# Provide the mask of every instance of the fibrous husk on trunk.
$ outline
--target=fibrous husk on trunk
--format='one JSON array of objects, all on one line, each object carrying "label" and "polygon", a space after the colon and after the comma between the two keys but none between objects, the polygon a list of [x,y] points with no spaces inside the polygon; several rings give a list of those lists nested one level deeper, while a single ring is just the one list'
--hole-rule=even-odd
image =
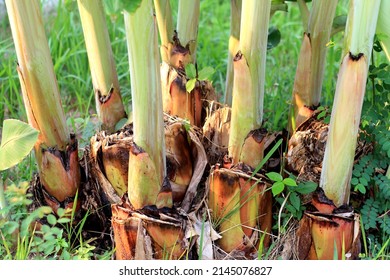
[{"label": "fibrous husk on trunk", "polygon": [[108,202],[111,204],[121,202],[121,198],[127,190],[129,152],[133,137],[132,125],[127,125],[119,131],[108,136],[104,130],[91,138],[90,145],[88,166],[91,176],[91,180],[95,180],[99,186],[103,200]]},{"label": "fibrous husk on trunk", "polygon": [[206,151],[207,151],[208,160],[211,165],[221,162],[228,151],[229,136],[231,116],[231,107],[222,107],[212,112],[210,116],[206,120],[203,126],[203,134],[202,141]]},{"label": "fibrous husk on trunk", "polygon": [[[313,115],[299,126],[290,138],[288,145],[288,151],[286,155],[287,163],[287,168],[295,174],[297,175],[297,180],[302,181],[310,181],[318,183],[320,179],[322,167],[322,163],[325,151],[325,147],[328,136],[328,132],[329,124],[324,122],[324,118],[319,118],[320,111],[316,111]],[[372,151],[372,144],[368,143],[362,138],[358,140],[357,147],[355,153],[355,162],[364,155]]]},{"label": "fibrous husk on trunk", "polygon": [[270,233],[272,225],[272,196],[271,192],[266,190],[271,186],[256,175],[252,176],[252,170],[243,163],[235,167],[225,168],[215,165],[211,171],[208,182],[209,194],[208,204],[211,211],[211,218],[221,237],[216,243],[221,251],[215,254],[227,254],[232,257],[245,257],[250,258],[257,254],[261,235],[265,234],[263,246],[268,248],[270,240]]},{"label": "fibrous husk on trunk", "polygon": [[206,123],[204,129],[205,140],[208,145],[208,155],[214,160],[225,156],[223,160],[215,163],[212,167],[207,183],[209,190],[208,204],[211,211],[211,217],[214,226],[222,237],[216,241],[218,248],[215,253],[217,257],[226,257],[226,253],[232,258],[252,258],[258,250],[261,235],[266,234],[263,243],[264,248],[269,246],[272,223],[272,192],[266,191],[270,186],[262,175],[252,173],[259,163],[258,159],[263,157],[263,152],[270,144],[274,138],[261,129],[250,132],[243,145],[243,153],[239,164],[233,166],[230,159],[226,157],[229,131],[230,109],[226,107],[216,111]]},{"label": "fibrous husk on trunk", "polygon": [[[268,133],[263,129],[252,130],[244,141],[239,165],[233,165],[231,161],[227,156],[229,139],[231,111],[230,107],[222,107],[216,109],[206,121],[203,127],[203,141],[211,167],[210,175],[207,182],[209,190],[209,206],[214,227],[222,237],[216,243],[218,248],[215,252],[216,258],[253,258],[257,252],[261,235],[266,234],[263,243],[263,248],[268,247],[270,240],[270,233],[272,225],[272,195],[269,189],[271,185],[261,173],[252,174],[265,154],[269,151],[278,140],[283,137],[282,133]],[[274,154],[263,167],[271,170],[280,165],[280,155]]]},{"label": "fibrous husk on trunk", "polygon": [[[203,126],[202,142],[207,154],[208,161],[211,166],[222,162],[228,151],[231,115],[231,108],[217,103],[211,103],[209,112],[209,116]],[[271,149],[273,144],[276,144],[279,139],[285,139],[286,137],[283,132],[268,133],[264,129],[260,129],[249,132],[251,133],[248,134],[255,137],[248,137],[244,143],[247,147],[248,153],[240,158],[244,161],[248,161],[250,156],[254,156],[254,159],[250,160],[252,162],[251,166],[255,168],[259,162],[259,153],[267,154],[267,152]],[[266,162],[264,166],[267,171],[272,170],[278,167],[281,162],[281,153],[276,153]],[[253,143],[259,152],[254,152],[249,145]],[[263,151],[261,152],[256,142],[263,144]]]},{"label": "fibrous husk on trunk", "polygon": [[[40,149],[41,151],[37,157],[38,164],[41,164],[45,171],[45,173],[41,173],[37,179],[33,181],[31,185],[34,201],[38,205],[47,205],[51,207],[56,214],[58,208],[71,209],[73,208],[74,199],[81,179],[81,172],[78,160],[78,145],[74,135],[71,135],[71,139],[72,143],[67,146],[65,151],[60,151],[55,148]],[[76,187],[76,189],[62,188],[61,182],[65,182]],[[50,186],[50,188],[46,190],[45,186]]]},{"label": "fibrous husk on trunk", "polygon": [[179,215],[174,209],[166,208],[158,209],[155,207],[146,207],[137,211],[132,209],[132,206],[124,202],[121,206],[117,204],[112,204],[112,211],[113,215],[112,222],[116,247],[116,259],[136,259],[140,260],[161,259],[180,259],[184,257],[189,247],[188,241],[185,237],[186,225],[187,221],[186,217]]},{"label": "fibrous husk on trunk", "polygon": [[[46,192],[40,180],[40,176],[36,174],[30,184],[28,191],[33,196],[33,202],[29,207],[30,212],[42,206],[49,205],[55,213],[60,208],[65,209],[68,217],[73,216],[73,225],[76,229],[79,225],[80,221],[85,221],[82,223],[83,235],[83,239],[88,240],[88,244],[96,248],[92,251],[100,254],[101,251],[110,250],[112,247],[110,219],[111,216],[110,203],[101,196],[100,186],[94,178],[88,167],[89,157],[89,148],[87,145],[83,158],[79,161],[80,167],[80,186],[75,196],[67,197],[64,201],[60,202]],[[79,241],[79,236],[71,235],[67,237],[76,245]],[[47,223],[46,219],[39,219],[38,223],[43,224]],[[63,234],[69,234],[65,230]]]}]

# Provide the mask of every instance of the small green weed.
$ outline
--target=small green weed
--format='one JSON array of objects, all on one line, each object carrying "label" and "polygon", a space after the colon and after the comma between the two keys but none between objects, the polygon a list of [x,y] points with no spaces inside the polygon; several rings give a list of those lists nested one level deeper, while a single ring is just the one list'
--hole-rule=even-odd
[{"label": "small green weed", "polygon": [[109,259],[113,253],[109,251],[104,252],[100,255],[95,253],[95,247],[91,244],[93,240],[84,241],[82,235],[83,228],[87,215],[77,225],[73,225],[73,221],[75,209],[67,210],[59,208],[56,215],[53,214],[51,208],[46,206],[38,208],[29,212],[29,207],[32,203],[31,196],[27,191],[29,185],[28,182],[22,182],[17,185],[12,183],[8,184],[4,192],[5,202],[0,210],[0,259],[16,259],[20,260],[33,259],[60,259],[64,260],[75,259]]}]

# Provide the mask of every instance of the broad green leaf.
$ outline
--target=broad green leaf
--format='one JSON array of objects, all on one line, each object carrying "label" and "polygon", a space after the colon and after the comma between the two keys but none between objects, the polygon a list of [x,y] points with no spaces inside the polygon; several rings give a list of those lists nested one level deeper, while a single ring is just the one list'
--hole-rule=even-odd
[{"label": "broad green leaf", "polygon": [[36,209],[29,214],[26,219],[24,219],[21,225],[20,232],[21,236],[23,237],[27,236],[30,226],[35,220],[43,218],[43,216],[48,214],[52,212],[52,209],[48,206],[43,206]]},{"label": "broad green leaf", "polygon": [[283,177],[278,173],[274,172],[268,172],[270,173],[266,173],[266,176],[271,180],[275,182],[279,182],[283,181]]},{"label": "broad green leaf", "polygon": [[207,66],[209,67],[206,67],[199,71],[198,76],[198,80],[202,81],[207,80],[211,80],[212,75],[216,72],[215,71],[214,68]]},{"label": "broad green leaf", "polygon": [[290,195],[289,199],[293,207],[297,210],[299,210],[301,205],[301,201],[300,198],[296,192],[292,192]]},{"label": "broad green leaf", "polygon": [[327,114],[326,110],[324,110],[320,112],[317,116],[317,118],[318,120],[326,116],[326,112]]},{"label": "broad green leaf", "polygon": [[186,90],[189,94],[195,87],[196,81],[195,77],[194,79],[191,79],[187,81],[186,86]]},{"label": "broad green leaf", "polygon": [[195,79],[196,77],[196,69],[194,64],[190,63],[185,66],[185,71],[187,78],[191,79]]},{"label": "broad green leaf", "polygon": [[63,208],[58,208],[57,211],[57,215],[60,219],[63,215],[64,217],[65,211],[65,209]]},{"label": "broad green leaf", "polygon": [[19,224],[17,222],[13,221],[8,221],[5,225],[4,223],[3,229],[2,227],[3,232],[10,235],[14,233],[19,227]]},{"label": "broad green leaf", "polygon": [[12,119],[8,119],[3,122],[2,139],[0,147],[0,171],[7,169],[19,163],[29,154],[32,149],[38,138],[39,132],[28,124],[18,120]]},{"label": "broad green leaf", "polygon": [[272,192],[274,196],[275,196],[281,193],[282,192],[283,192],[285,185],[284,186],[283,182],[279,181],[280,182],[275,182],[272,186]]},{"label": "broad green leaf", "polygon": [[284,184],[288,186],[295,187],[293,186],[297,186],[297,184],[295,180],[291,178],[285,178],[283,181]]},{"label": "broad green leaf", "polygon": [[317,184],[317,183],[312,182],[308,181],[310,182],[306,182],[299,184],[298,188],[296,188],[296,191],[301,194],[308,194],[314,192],[318,185]]}]

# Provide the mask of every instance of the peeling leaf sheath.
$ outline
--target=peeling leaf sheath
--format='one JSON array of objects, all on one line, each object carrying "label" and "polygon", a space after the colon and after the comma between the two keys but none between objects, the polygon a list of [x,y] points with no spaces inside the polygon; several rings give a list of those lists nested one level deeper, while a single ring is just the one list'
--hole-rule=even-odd
[{"label": "peeling leaf sheath", "polygon": [[312,9],[309,16],[307,27],[302,42],[298,60],[293,89],[293,111],[290,120],[290,129],[293,131],[313,113],[309,108],[314,106],[318,106],[321,98],[322,87],[326,63],[325,62],[327,50],[326,44],[329,40],[336,8],[338,0],[325,1],[315,0],[313,2]]},{"label": "peeling leaf sheath", "polygon": [[336,90],[330,123],[327,143],[325,151],[320,183],[320,187],[324,189],[326,196],[333,201],[336,206],[338,207],[349,202],[350,183],[355,152],[358,131],[362,106],[365,90],[367,75],[367,68],[366,57],[363,56],[356,62],[348,55],[344,57],[340,70],[336,86]]},{"label": "peeling leaf sheath", "polygon": [[78,7],[82,24],[87,52],[91,73],[93,86],[95,91],[96,106],[99,119],[102,121],[103,128],[113,131],[117,122],[125,117],[125,113],[124,108],[120,94],[120,89],[114,60],[105,18],[104,8],[101,0],[78,0]]},{"label": "peeling leaf sheath", "polygon": [[338,1],[339,0],[327,0],[329,1],[314,0],[308,23],[308,33],[310,34],[310,38],[312,51],[311,67],[310,92],[309,99],[306,106],[318,105],[320,101],[325,68],[326,64],[325,62],[327,50],[326,44],[328,43],[330,36],[333,21]]}]

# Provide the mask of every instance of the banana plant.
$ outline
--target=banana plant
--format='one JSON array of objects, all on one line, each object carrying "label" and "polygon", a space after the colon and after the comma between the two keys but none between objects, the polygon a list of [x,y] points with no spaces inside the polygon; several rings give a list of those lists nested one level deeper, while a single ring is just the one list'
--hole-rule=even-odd
[{"label": "banana plant", "polygon": [[240,38],[237,52],[234,58],[234,72],[233,95],[228,143],[228,154],[229,160],[213,166],[208,179],[209,193],[209,206],[212,214],[211,218],[222,237],[217,243],[218,247],[223,251],[229,253],[234,251],[252,253],[257,250],[262,235],[266,236],[262,245],[267,246],[270,240],[269,235],[272,219],[272,194],[266,190],[266,183],[251,174],[263,159],[266,142],[266,132],[261,128],[263,120],[263,108],[265,69],[268,30],[271,5],[271,0],[254,1],[250,0],[242,0],[242,6],[240,32]]},{"label": "banana plant", "polygon": [[293,89],[292,106],[289,119],[289,129],[291,135],[299,125],[311,116],[320,103],[322,89],[322,85],[324,77],[327,48],[327,44],[330,38],[332,26],[338,0],[325,1],[317,0],[313,0],[310,12],[303,7],[306,7],[304,1],[297,1],[300,5],[301,9],[302,18],[307,18],[305,26],[305,30],[299,55]]},{"label": "banana plant", "polygon": [[[206,117],[205,105],[208,104],[203,100],[214,100],[215,96],[213,88],[210,82],[203,79],[197,69],[196,58],[197,34],[199,22],[200,4],[200,0],[190,1],[179,0],[177,26],[174,31],[173,25],[172,12],[169,0],[154,0],[154,3],[160,36],[161,42],[161,48],[160,46],[162,60],[161,69],[161,74],[163,101],[163,111],[171,115],[186,119],[193,125],[200,127],[202,126]],[[189,81],[195,84],[190,87],[186,86]],[[196,74],[189,76],[190,69]]]},{"label": "banana plant", "polygon": [[204,150],[193,131],[188,131],[184,125],[170,117],[164,120],[162,99],[157,26],[155,20],[152,0],[134,1],[132,6],[124,6],[124,14],[130,71],[132,99],[132,122],[117,133],[108,136],[101,132],[91,140],[92,155],[98,157],[106,152],[101,146],[110,146],[113,139],[121,146],[126,156],[119,156],[127,170],[122,173],[117,173],[122,179],[110,182],[105,176],[106,166],[98,172],[100,160],[94,160],[93,171],[97,176],[108,200],[111,204],[113,228],[117,259],[158,259],[167,258],[178,259],[183,257],[191,248],[188,236],[194,234],[187,216],[181,214],[178,208],[187,213],[190,209],[206,164]]},{"label": "banana plant", "polygon": [[25,1],[7,0],[6,5],[16,52],[18,61],[17,66],[22,93],[29,124],[40,132],[34,150],[38,168],[40,185],[35,186],[42,195],[44,201],[40,202],[51,206],[55,212],[60,207],[73,207],[73,201],[80,184],[80,168],[78,158],[78,149],[77,140],[74,135],[70,133],[66,124],[65,115],[62,107],[60,94],[51,58],[40,9],[39,0]]},{"label": "banana plant", "polygon": [[120,93],[120,89],[116,69],[105,18],[105,13],[102,1],[86,0],[77,1],[80,15],[91,73],[92,80],[95,96],[97,114],[103,129],[111,133],[115,131],[116,124],[126,116]]},{"label": "banana plant", "polygon": [[[240,34],[241,11],[242,5],[242,0],[231,0],[230,19],[230,31],[228,47],[227,70],[226,77],[225,90],[224,103],[231,108],[232,104],[232,96],[234,73],[233,60],[238,50]],[[287,5],[284,0],[272,0],[271,4],[270,17],[274,15],[276,11],[287,11]]]},{"label": "banana plant", "polygon": [[359,243],[359,217],[349,205],[350,191],[350,184],[352,173],[363,101],[366,88],[366,84],[371,54],[381,0],[371,1],[354,0],[350,2],[348,18],[345,33],[343,57],[338,76],[325,151],[320,181],[320,192],[313,197],[312,204],[315,210],[306,212],[298,232],[299,257],[303,259],[334,259],[357,258]]}]

